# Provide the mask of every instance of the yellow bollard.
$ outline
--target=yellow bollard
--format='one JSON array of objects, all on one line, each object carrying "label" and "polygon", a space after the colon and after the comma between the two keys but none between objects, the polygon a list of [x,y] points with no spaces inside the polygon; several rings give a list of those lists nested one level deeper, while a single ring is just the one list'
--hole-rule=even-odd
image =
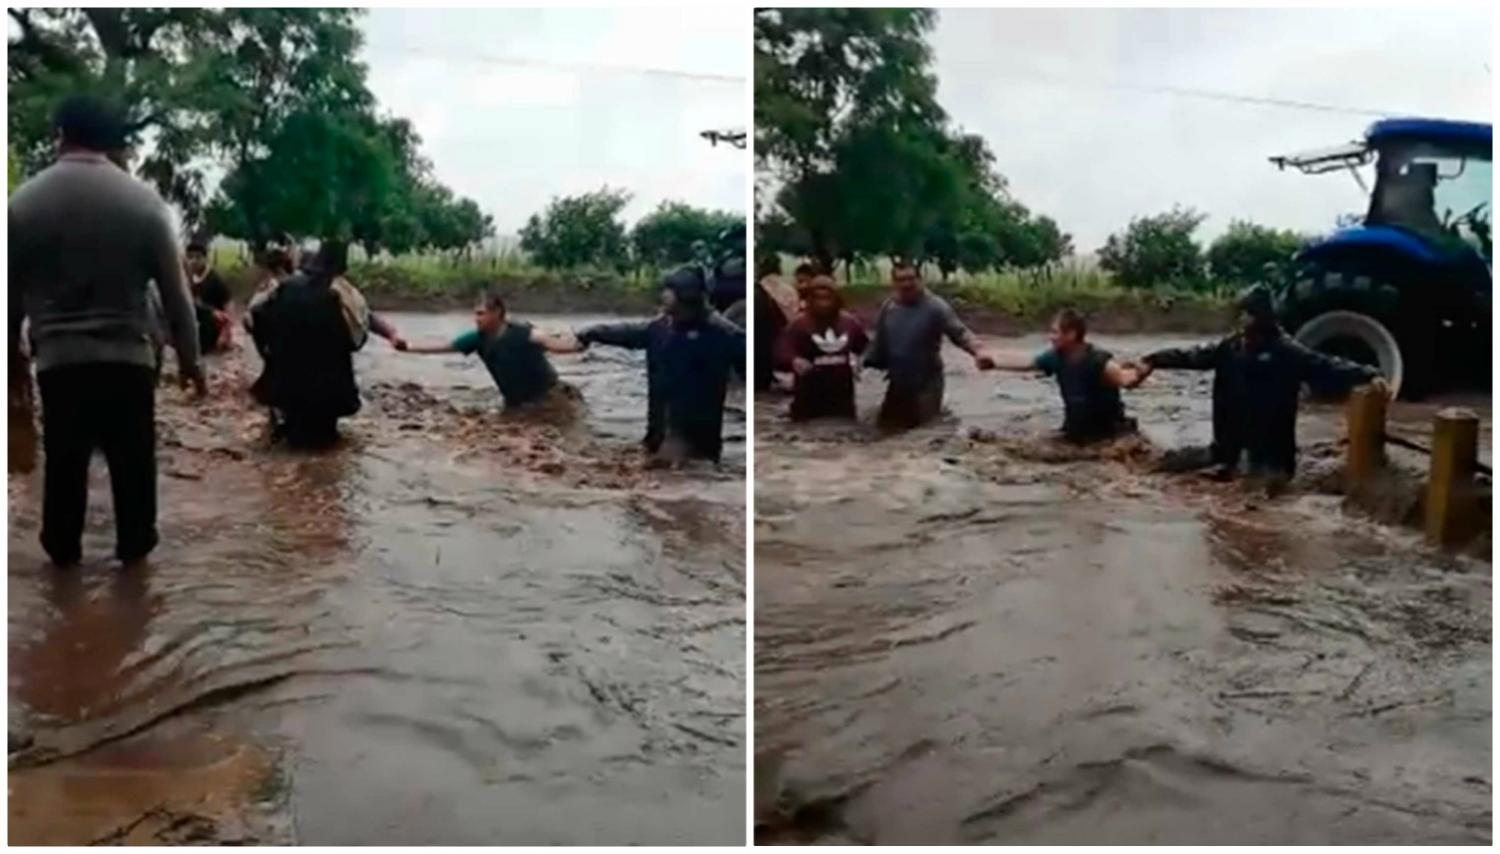
[{"label": "yellow bollard", "polygon": [[1479,503],[1474,481],[1478,451],[1479,419],[1473,411],[1459,408],[1445,408],[1434,416],[1432,452],[1425,511],[1425,529],[1428,542],[1440,546],[1457,545],[1478,532]]},{"label": "yellow bollard", "polygon": [[1346,472],[1346,493],[1354,494],[1382,469],[1385,461],[1384,437],[1385,433],[1387,399],[1385,394],[1367,386],[1355,389],[1348,398],[1346,413],[1348,440]]}]

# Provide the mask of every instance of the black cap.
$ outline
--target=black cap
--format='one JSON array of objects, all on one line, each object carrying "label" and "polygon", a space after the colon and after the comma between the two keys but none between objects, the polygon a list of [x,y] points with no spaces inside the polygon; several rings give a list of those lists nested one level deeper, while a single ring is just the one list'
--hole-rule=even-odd
[{"label": "black cap", "polygon": [[707,285],[702,270],[694,266],[685,266],[665,276],[662,282],[662,287],[673,292],[677,299],[684,302],[701,302],[705,299],[707,292]]},{"label": "black cap", "polygon": [[1269,288],[1263,285],[1254,285],[1241,293],[1236,302],[1236,307],[1257,321],[1275,320],[1275,305],[1274,298]]}]

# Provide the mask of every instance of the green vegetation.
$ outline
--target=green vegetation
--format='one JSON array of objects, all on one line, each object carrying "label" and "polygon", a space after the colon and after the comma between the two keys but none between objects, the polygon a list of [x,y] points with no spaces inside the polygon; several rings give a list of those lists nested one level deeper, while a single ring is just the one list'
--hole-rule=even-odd
[{"label": "green vegetation", "polygon": [[1279,279],[1287,276],[1293,255],[1311,241],[1311,237],[1289,230],[1277,229],[1241,220],[1231,221],[1228,229],[1209,246],[1206,255],[1209,274],[1214,281],[1236,285],[1244,285],[1264,280],[1268,276]]},{"label": "green vegetation", "polygon": [[757,9],[754,20],[756,157],[758,169],[778,182],[771,200],[757,199],[757,243],[765,249],[815,257],[825,269],[878,257],[898,257],[935,265],[945,278],[958,271],[978,272],[1036,267],[1054,262],[1071,253],[1071,241],[1050,218],[1035,215],[1011,195],[984,140],[953,128],[938,102],[927,37],[936,17],[929,9],[797,9]]},{"label": "green vegetation", "polygon": [[[1218,329],[1226,319],[1234,288],[1189,289],[1167,286],[1139,289],[1123,288],[1109,272],[1078,262],[1067,262],[1045,268],[981,273],[959,273],[946,282],[932,284],[933,289],[969,313],[1006,316],[1020,329],[1040,329],[1060,308],[1076,308],[1100,322],[1100,329],[1182,330],[1197,331]],[[844,290],[846,300],[855,305],[874,306],[888,294],[888,263],[855,264]]]},{"label": "green vegetation", "polygon": [[[299,8],[164,9],[160,8],[10,9],[8,110],[11,140],[28,175],[52,160],[51,111],[64,95],[91,91],[124,107],[132,140],[151,140],[137,171],[175,205],[189,230],[209,229],[259,247],[279,233],[354,241],[371,250],[458,250],[492,233],[489,221],[472,201],[458,199],[433,179],[415,131],[406,121],[378,116],[359,52],[358,10]],[[215,187],[207,179],[215,170],[227,176]]]},{"label": "green vegetation", "polygon": [[1100,268],[1113,273],[1120,286],[1132,289],[1166,287],[1196,291],[1212,287],[1235,288],[1286,275],[1294,254],[1311,239],[1291,231],[1276,229],[1241,220],[1232,221],[1229,228],[1204,251],[1193,236],[1206,216],[1190,209],[1175,208],[1162,214],[1133,218],[1123,231],[1110,235],[1099,256]]}]

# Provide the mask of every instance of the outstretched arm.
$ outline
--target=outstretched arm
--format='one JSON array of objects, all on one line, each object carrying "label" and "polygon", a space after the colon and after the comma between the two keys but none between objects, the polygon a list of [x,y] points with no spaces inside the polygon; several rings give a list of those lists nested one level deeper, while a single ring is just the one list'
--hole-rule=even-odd
[{"label": "outstretched arm", "polygon": [[1140,385],[1150,373],[1149,369],[1135,363],[1119,361],[1111,358],[1105,365],[1103,373],[1105,381],[1110,385],[1119,389],[1131,389]]},{"label": "outstretched arm", "polygon": [[995,357],[983,349],[977,337],[961,320],[951,306],[944,303],[944,333],[957,346],[972,356],[977,367],[984,371],[997,367]]},{"label": "outstretched arm", "polygon": [[1169,348],[1155,351],[1143,357],[1142,362],[1147,369],[1147,373],[1159,368],[1193,370],[1210,370],[1216,366],[1221,342],[1185,348]]},{"label": "outstretched arm", "polygon": [[584,348],[593,344],[601,344],[631,349],[645,349],[649,341],[649,328],[654,321],[646,320],[594,325],[575,332],[576,339]]},{"label": "outstretched arm", "polygon": [[533,326],[531,333],[531,340],[548,352],[561,354],[576,353],[580,352],[584,349],[583,345],[571,331],[562,331],[549,333]]},{"label": "outstretched arm", "polygon": [[993,352],[989,354],[995,369],[1020,372],[1032,372],[1042,370],[1035,355],[1017,350],[1006,350]]},{"label": "outstretched arm", "polygon": [[397,350],[404,351],[408,349],[410,345],[399,333],[395,326],[381,315],[371,311],[369,317],[370,328],[373,333],[389,341]]},{"label": "outstretched arm", "polygon": [[1287,339],[1286,345],[1294,356],[1303,381],[1346,391],[1364,383],[1372,383],[1378,380],[1380,385],[1384,387],[1384,379],[1378,370],[1355,362],[1315,351],[1293,340]]}]

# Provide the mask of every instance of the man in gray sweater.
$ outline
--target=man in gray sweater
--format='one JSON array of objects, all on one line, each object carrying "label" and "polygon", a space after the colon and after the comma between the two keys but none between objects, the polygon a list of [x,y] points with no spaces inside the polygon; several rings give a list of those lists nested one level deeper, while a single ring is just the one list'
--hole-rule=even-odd
[{"label": "man in gray sweater", "polygon": [[42,405],[45,470],[42,545],[55,564],[66,567],[80,561],[90,459],[95,448],[103,451],[110,473],[116,521],[116,556],[128,565],[145,558],[157,543],[152,321],[147,286],[155,281],[177,355],[181,380],[202,397],[207,389],[200,366],[196,324],[167,208],[155,192],[113,164],[106,156],[124,145],[125,127],[122,114],[109,104],[85,95],[65,98],[54,115],[59,151],[58,161],[19,187],[9,200],[9,351],[16,382],[22,320],[30,320],[29,339]]}]

